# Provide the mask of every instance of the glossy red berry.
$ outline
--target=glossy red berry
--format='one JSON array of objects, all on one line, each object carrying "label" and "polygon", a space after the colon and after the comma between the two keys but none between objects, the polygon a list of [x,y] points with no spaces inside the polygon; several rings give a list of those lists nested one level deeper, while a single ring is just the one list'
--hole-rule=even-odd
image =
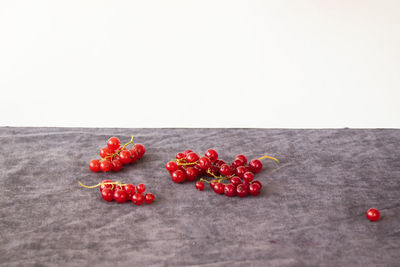
[{"label": "glossy red berry", "polygon": [[194,152],[191,150],[185,150],[184,153],[185,157],[187,157],[189,153]]},{"label": "glossy red berry", "polygon": [[240,166],[235,169],[235,173],[238,177],[243,178],[245,172],[247,172],[247,168],[244,166]]},{"label": "glossy red berry", "polygon": [[128,200],[129,198],[130,200],[135,192],[135,186],[132,184],[128,184],[124,186],[123,185],[123,189],[127,192],[128,196]]},{"label": "glossy red berry", "polygon": [[216,182],[213,188],[215,193],[216,192],[218,194],[222,194],[224,193],[225,185],[219,182],[217,182],[217,184]]},{"label": "glossy red berry", "polygon": [[205,170],[204,170],[197,164],[192,167],[195,168],[197,170],[198,174],[199,175],[204,174]]},{"label": "glossy red berry", "polygon": [[205,187],[204,183],[200,181],[196,182],[195,186],[197,190],[203,191]]},{"label": "glossy red berry", "polygon": [[257,183],[253,183],[249,185],[249,192],[252,196],[256,196],[260,193],[261,189],[260,185]]},{"label": "glossy red berry", "polygon": [[205,171],[207,172],[207,176],[211,177],[216,176],[218,175],[219,171],[219,170],[216,166],[212,165]]},{"label": "glossy red berry", "polygon": [[122,164],[127,164],[131,162],[131,152],[128,150],[124,150],[119,153],[119,157]]},{"label": "glossy red berry", "polygon": [[89,169],[94,172],[96,172],[100,171],[100,164],[99,160],[95,159],[94,159],[90,161],[89,165]]},{"label": "glossy red berry", "polygon": [[237,186],[242,183],[242,180],[237,176],[233,176],[235,177],[230,178],[230,183],[236,187]]},{"label": "glossy red berry", "polygon": [[199,157],[195,152],[191,152],[187,154],[186,159],[188,163],[192,163],[196,162],[199,158]]},{"label": "glossy red berry", "polygon": [[144,200],[144,196],[140,193],[136,193],[132,196],[131,200],[133,204],[138,205],[138,206],[142,204]]},{"label": "glossy red berry", "polygon": [[145,192],[146,188],[144,184],[138,184],[136,188],[138,193],[142,193]]},{"label": "glossy red berry", "polygon": [[181,152],[180,152],[176,154],[176,159],[180,159],[185,158],[185,154]]},{"label": "glossy red berry", "polygon": [[254,184],[258,184],[260,187],[260,191],[262,187],[262,186],[261,182],[257,180],[255,180],[251,183]]},{"label": "glossy red berry", "polygon": [[101,158],[104,158],[110,156],[112,153],[108,147],[104,147],[100,150],[99,154]]},{"label": "glossy red berry", "polygon": [[232,167],[235,168],[240,167],[238,166],[243,166],[245,165],[243,161],[242,160],[238,158],[239,159],[235,159],[232,163]]},{"label": "glossy red berry", "polygon": [[366,216],[370,221],[378,221],[380,218],[380,214],[379,210],[375,209],[376,208],[372,208],[367,211]]},{"label": "glossy red berry", "polygon": [[118,149],[120,146],[120,141],[119,139],[115,137],[112,137],[108,139],[107,144],[108,147],[110,151],[114,151]]},{"label": "glossy red berry", "polygon": [[249,167],[250,169],[253,173],[257,173],[261,171],[263,166],[261,161],[257,159],[254,159],[249,162]]},{"label": "glossy red berry", "polygon": [[110,161],[104,160],[100,162],[100,169],[102,172],[106,172],[110,171],[112,167],[112,163]]},{"label": "glossy red berry", "polygon": [[248,183],[252,182],[254,178],[254,174],[251,172],[245,172],[243,175],[243,180]]},{"label": "glossy red berry", "polygon": [[114,191],[114,195],[113,196],[114,200],[118,202],[119,203],[125,203],[127,201],[128,197],[128,195],[126,191],[122,189],[118,189]]},{"label": "glossy red berry", "polygon": [[236,187],[232,184],[227,184],[226,186],[225,184],[224,190],[224,194],[229,197],[233,197],[236,193]]},{"label": "glossy red berry", "polygon": [[106,188],[112,189],[113,190],[115,189],[115,185],[109,183],[111,183],[114,181],[110,180],[103,180],[102,183],[99,188],[101,193],[101,191],[102,191]]},{"label": "glossy red berry", "polygon": [[105,201],[110,202],[113,200],[114,191],[110,188],[104,188],[101,192],[102,197]]},{"label": "glossy red berry", "polygon": [[144,200],[146,204],[152,204],[153,200],[154,202],[155,197],[152,193],[148,193],[144,196]]},{"label": "glossy red berry", "polygon": [[138,153],[136,149],[132,149],[128,151],[131,153],[131,161],[129,162],[134,163],[139,159]]},{"label": "glossy red berry", "polygon": [[237,196],[242,197],[246,197],[248,194],[248,186],[247,186],[243,184],[239,184],[236,188],[236,192]]},{"label": "glossy red berry", "polygon": [[166,168],[169,172],[173,172],[177,170],[178,168],[178,166],[176,162],[171,161],[166,164]]},{"label": "glossy red berry", "polygon": [[235,159],[239,159],[243,161],[243,165],[246,165],[247,163],[247,159],[244,155],[240,154],[236,156]]},{"label": "glossy red berry", "polygon": [[221,165],[225,164],[225,161],[219,159],[215,161],[214,164],[217,168],[220,168]]},{"label": "glossy red berry", "polygon": [[144,145],[140,144],[135,144],[134,147],[138,155],[139,160],[141,158],[142,158],[145,153],[145,149]]},{"label": "glossy red berry", "polygon": [[186,180],[190,181],[194,181],[197,178],[198,172],[194,167],[188,167],[186,170]]},{"label": "glossy red berry", "polygon": [[218,153],[213,149],[208,149],[205,154],[205,156],[209,158],[211,162],[215,162],[218,158]]},{"label": "glossy red berry", "polygon": [[211,164],[211,160],[207,157],[201,157],[199,160],[199,161],[198,165],[204,170],[208,170],[206,169],[210,168]]},{"label": "glossy red berry", "polygon": [[111,160],[112,167],[110,168],[114,171],[116,171],[116,172],[121,170],[122,168],[122,164],[120,160],[116,159],[115,158],[112,162]]},{"label": "glossy red berry", "polygon": [[177,170],[173,172],[172,172],[171,176],[172,180],[176,183],[180,183],[184,182],[185,178],[186,180],[186,175],[184,171],[177,169],[179,170]]},{"label": "glossy red berry", "polygon": [[215,185],[215,184],[219,182],[217,180],[213,180],[210,182],[210,186],[213,190]]},{"label": "glossy red berry", "polygon": [[230,176],[231,174],[231,169],[229,165],[227,164],[222,164],[219,169],[219,173],[223,176]]}]

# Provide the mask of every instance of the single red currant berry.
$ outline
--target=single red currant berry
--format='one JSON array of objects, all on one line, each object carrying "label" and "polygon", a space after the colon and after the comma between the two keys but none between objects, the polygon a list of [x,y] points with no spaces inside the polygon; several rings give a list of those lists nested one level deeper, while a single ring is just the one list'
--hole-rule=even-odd
[{"label": "single red currant berry", "polygon": [[222,164],[220,168],[219,169],[219,173],[223,176],[227,176],[231,175],[231,169],[229,165],[227,164]]},{"label": "single red currant berry", "polygon": [[197,182],[196,182],[195,186],[197,190],[202,191],[204,190],[205,186],[203,182],[199,181]]},{"label": "single red currant berry", "polygon": [[248,194],[248,186],[247,186],[243,184],[239,184],[236,188],[236,194],[240,197],[246,197]]},{"label": "single red currant berry", "polygon": [[153,200],[154,202],[155,197],[152,193],[148,193],[144,196],[144,200],[146,204],[152,204]]},{"label": "single red currant berry", "polygon": [[220,170],[216,167],[217,166],[211,165],[207,171],[207,176],[212,177],[217,176],[219,171]]},{"label": "single red currant berry", "polygon": [[112,166],[111,162],[106,160],[102,160],[104,161],[101,161],[100,166],[100,170],[103,172],[107,172],[111,170]]},{"label": "single red currant berry", "polygon": [[144,145],[140,144],[135,144],[134,147],[138,155],[139,160],[141,158],[142,158],[145,153],[145,149]]},{"label": "single red currant berry", "polygon": [[254,159],[249,162],[249,167],[250,169],[253,173],[257,173],[261,171],[263,166],[261,161],[257,159]]},{"label": "single red currant berry", "polygon": [[140,205],[143,203],[144,199],[143,195],[140,193],[135,193],[132,197],[131,199],[132,203],[139,206]]},{"label": "single red currant berry", "polygon": [[187,154],[186,158],[187,162],[192,163],[196,162],[199,158],[199,157],[195,152],[191,152]]},{"label": "single red currant berry", "polygon": [[178,168],[178,166],[176,162],[171,161],[166,164],[166,168],[168,171],[173,172],[177,170]]},{"label": "single red currant berry", "polygon": [[125,203],[128,198],[128,195],[126,191],[122,189],[116,189],[118,190],[114,191],[114,195],[113,196],[114,200],[118,202],[119,203]]},{"label": "single red currant berry", "polygon": [[123,189],[126,191],[128,195],[128,199],[132,199],[131,198],[135,192],[135,186],[132,184],[128,184],[124,186],[123,185]]},{"label": "single red currant berry", "polygon": [[94,172],[96,172],[100,171],[100,164],[99,160],[95,159],[94,159],[90,161],[89,165],[89,169]]},{"label": "single red currant berry", "polygon": [[184,152],[184,156],[187,157],[189,153],[194,152],[191,150],[185,150]]},{"label": "single red currant berry", "polygon": [[239,159],[243,161],[243,165],[246,165],[247,163],[247,159],[244,155],[240,154],[236,156],[235,159]]},{"label": "single red currant berry", "polygon": [[232,184],[227,184],[226,186],[225,184],[224,190],[224,194],[229,197],[233,197],[236,193],[236,187]]},{"label": "single red currant berry", "polygon": [[245,172],[243,175],[243,180],[248,183],[252,182],[254,178],[254,174],[251,172]]},{"label": "single red currant berry", "polygon": [[185,154],[181,152],[180,152],[176,154],[176,159],[180,159],[185,158]]},{"label": "single red currant berry", "polygon": [[121,170],[122,168],[122,164],[120,160],[116,159],[115,159],[111,162],[112,166],[111,168],[113,171],[117,171],[116,172]]},{"label": "single red currant berry", "polygon": [[243,178],[245,172],[247,172],[247,168],[244,166],[240,166],[235,169],[235,173],[238,177]]},{"label": "single red currant berry", "polygon": [[366,214],[367,218],[371,221],[378,221],[380,218],[380,214],[379,210],[375,209],[376,208],[372,208],[368,210]]},{"label": "single red currant berry", "polygon": [[176,183],[180,183],[184,182],[185,178],[186,180],[186,175],[184,171],[177,169],[179,170],[177,170],[173,172],[172,172],[171,176],[172,180]]},{"label": "single red currant berry", "polygon": [[145,192],[146,188],[144,184],[138,184],[136,188],[138,193],[142,193]]},{"label": "single red currant berry", "polygon": [[206,170],[210,168],[211,164],[211,162],[209,158],[207,157],[201,157],[199,160],[199,161],[198,165],[204,170]]},{"label": "single red currant berry", "polygon": [[217,180],[213,180],[210,182],[210,186],[213,190],[215,185],[215,184],[219,182]]},{"label": "single red currant berry", "polygon": [[257,180],[255,180],[250,184],[258,184],[260,187],[260,191],[262,187],[262,186],[261,182]]},{"label": "single red currant berry", "polygon": [[219,159],[215,161],[214,164],[217,168],[220,168],[221,165],[225,164],[225,161]]},{"label": "single red currant berry", "polygon": [[110,184],[114,182],[111,180],[103,180],[99,188],[101,193],[105,188],[108,188],[114,190],[115,186],[112,184]]},{"label": "single red currant berry", "polygon": [[120,160],[122,164],[127,164],[131,162],[131,152],[128,150],[124,150],[119,153]]},{"label": "single red currant berry", "polygon": [[101,158],[104,158],[111,155],[112,153],[108,147],[104,147],[100,150],[99,154]]},{"label": "single red currant berry", "polygon": [[198,174],[199,175],[204,174],[205,170],[204,170],[197,164],[192,167],[195,168],[197,170]]},{"label": "single red currant berry", "polygon": [[215,183],[213,190],[214,188],[214,192],[216,192],[218,194],[222,194],[224,193],[225,185],[219,182]]},{"label": "single red currant berry", "polygon": [[260,185],[257,183],[253,183],[249,185],[249,192],[252,196],[256,196],[260,193],[261,189]]},{"label": "single red currant berry", "polygon": [[196,178],[198,174],[198,171],[193,167],[188,167],[186,170],[186,180],[190,181],[194,181]]},{"label": "single red currant berry", "polygon": [[120,146],[120,141],[119,139],[115,137],[112,137],[108,139],[107,144],[108,147],[110,151],[114,151],[118,149]]},{"label": "single red currant berry", "polygon": [[232,167],[235,168],[240,167],[238,166],[243,166],[245,165],[243,161],[242,160],[238,158],[239,159],[235,159],[232,163]]},{"label": "single red currant berry", "polygon": [[131,159],[130,163],[135,163],[139,158],[138,153],[136,149],[132,149],[128,151],[131,153]]},{"label": "single red currant berry", "polygon": [[218,153],[213,149],[208,149],[205,154],[205,156],[209,158],[212,161],[210,162],[215,162],[218,158]]},{"label": "single red currant berry", "polygon": [[102,197],[105,201],[110,202],[113,200],[114,191],[110,188],[104,188],[101,192]]},{"label": "single red currant berry", "polygon": [[230,183],[236,187],[237,186],[242,183],[242,180],[237,176],[233,176],[235,177],[230,178]]}]

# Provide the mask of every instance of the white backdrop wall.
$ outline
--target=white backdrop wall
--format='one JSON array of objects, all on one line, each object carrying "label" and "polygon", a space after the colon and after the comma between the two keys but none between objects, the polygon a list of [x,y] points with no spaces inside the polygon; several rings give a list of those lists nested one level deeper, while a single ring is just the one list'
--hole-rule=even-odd
[{"label": "white backdrop wall", "polygon": [[308,0],[292,1],[285,0],[267,1],[246,0],[240,1],[200,0],[123,1],[79,0],[74,1],[42,0],[30,1],[0,0],[0,87],[1,91],[0,126],[68,126],[91,127],[294,127],[298,128],[333,127],[400,127],[400,1],[345,0],[327,1]]}]

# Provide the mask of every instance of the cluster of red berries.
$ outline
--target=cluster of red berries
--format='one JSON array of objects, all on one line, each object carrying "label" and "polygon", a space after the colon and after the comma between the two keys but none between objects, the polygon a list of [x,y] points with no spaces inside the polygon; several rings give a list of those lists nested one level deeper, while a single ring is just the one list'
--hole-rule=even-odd
[{"label": "cluster of red berries", "polygon": [[110,202],[114,200],[119,203],[124,203],[130,199],[134,205],[141,205],[144,201],[146,204],[150,204],[154,201],[155,197],[152,193],[148,193],[144,194],[146,188],[144,184],[138,184],[136,187],[132,184],[122,184],[120,181],[114,182],[111,180],[104,180],[103,182],[93,186],[88,186],[84,185],[80,182],[78,183],[82,186],[86,188],[91,188],[100,187],[100,192],[102,197],[105,201]]},{"label": "cluster of red berries", "polygon": [[[211,177],[211,180],[202,178],[196,182],[196,188],[201,191],[205,188],[204,182],[209,183],[211,188],[218,194],[224,194],[229,197],[235,196],[244,197],[250,195],[256,196],[260,193],[262,186],[260,181],[254,180],[255,174],[261,171],[263,166],[260,160],[265,158],[269,158],[279,162],[277,159],[267,156],[251,160],[247,165],[247,158],[241,154],[237,155],[231,164],[227,164],[224,160],[218,159],[218,153],[213,149],[208,149],[204,156],[199,155],[191,150],[187,150],[176,155],[176,159],[169,161],[166,165],[166,169],[170,174],[172,180],[176,183],[181,183],[185,181],[193,181],[204,175]],[[222,181],[228,181],[227,185]]]},{"label": "cluster of red berries", "polygon": [[[120,141],[117,137],[113,137],[109,138],[107,142],[107,146],[102,148],[99,153],[101,160],[95,159],[91,160],[89,164],[90,170],[94,172],[100,172],[98,171],[107,172],[111,170],[118,172],[117,171],[121,170],[123,165],[131,163],[134,163],[141,158],[142,158],[145,153],[145,147],[141,144],[133,144],[133,136],[128,143],[121,145]],[[126,147],[131,144],[133,145],[130,150]]]}]

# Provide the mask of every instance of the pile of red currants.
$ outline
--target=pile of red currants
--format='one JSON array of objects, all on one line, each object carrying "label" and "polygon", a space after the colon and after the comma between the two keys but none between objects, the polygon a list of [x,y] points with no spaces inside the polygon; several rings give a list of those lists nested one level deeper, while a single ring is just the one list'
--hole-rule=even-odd
[{"label": "pile of red currants", "polygon": [[[105,172],[112,170],[116,172],[121,170],[123,165],[131,163],[134,163],[141,158],[142,158],[145,153],[145,147],[141,144],[134,144],[133,141],[133,135],[131,139],[128,143],[121,145],[120,141],[117,137],[113,137],[109,138],[107,142],[107,146],[102,148],[99,153],[102,160],[94,159],[89,162],[89,167],[91,171],[96,172],[100,171]],[[130,150],[126,147],[131,144],[133,144]]]},{"label": "pile of red currants", "polygon": [[100,192],[102,197],[105,201],[110,202],[114,200],[119,203],[124,203],[130,199],[134,205],[141,205],[144,201],[146,204],[150,204],[155,200],[155,196],[151,193],[144,194],[146,188],[144,184],[139,184],[135,187],[133,184],[122,184],[120,181],[114,182],[111,180],[104,180],[103,182],[93,186],[88,186],[84,185],[80,182],[77,183],[86,188],[91,188],[100,187]]},{"label": "pile of red currants", "polygon": [[[205,188],[205,183],[209,183],[214,192],[218,194],[224,194],[229,197],[237,196],[244,197],[248,195],[256,196],[260,193],[262,186],[260,181],[254,180],[255,174],[261,171],[263,166],[260,160],[266,158],[272,159],[279,162],[277,159],[269,156],[264,156],[260,158],[251,160],[247,166],[247,159],[244,155],[240,154],[236,156],[231,164],[227,164],[224,160],[218,159],[218,153],[213,149],[208,149],[204,156],[199,155],[191,150],[187,150],[176,155],[176,159],[169,161],[166,165],[166,169],[170,174],[172,180],[176,183],[181,183],[185,181],[193,181],[199,178],[201,179],[195,183],[196,188],[201,191]],[[200,178],[205,175],[210,178]],[[229,183],[224,183],[225,180]]]}]

